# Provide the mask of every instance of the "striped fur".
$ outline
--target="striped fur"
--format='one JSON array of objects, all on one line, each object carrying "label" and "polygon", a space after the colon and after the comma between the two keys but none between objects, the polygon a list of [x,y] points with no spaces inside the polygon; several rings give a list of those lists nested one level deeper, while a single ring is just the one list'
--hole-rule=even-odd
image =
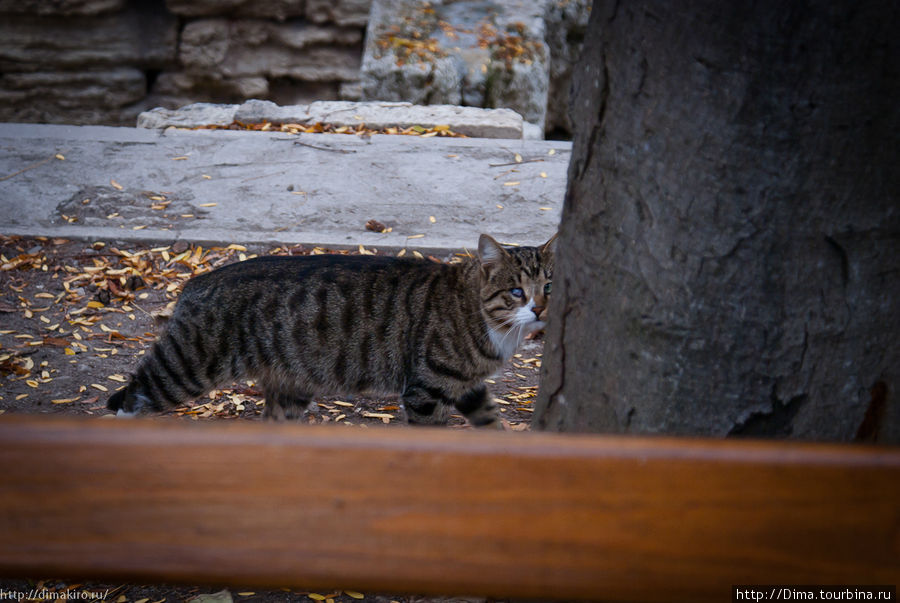
[{"label": "striped fur", "polygon": [[481,235],[478,257],[452,266],[421,260],[365,256],[262,257],[224,267],[188,281],[159,340],[142,360],[127,387],[110,397],[107,407],[127,413],[159,411],[188,401],[239,379],[256,379],[266,398],[265,415],[271,418],[297,418],[316,394],[401,393],[410,423],[442,423],[448,407],[453,405],[475,426],[499,426],[496,410],[483,385],[483,379],[498,370],[527,333],[543,327],[553,263],[550,241],[542,247],[503,248],[487,235]]}]

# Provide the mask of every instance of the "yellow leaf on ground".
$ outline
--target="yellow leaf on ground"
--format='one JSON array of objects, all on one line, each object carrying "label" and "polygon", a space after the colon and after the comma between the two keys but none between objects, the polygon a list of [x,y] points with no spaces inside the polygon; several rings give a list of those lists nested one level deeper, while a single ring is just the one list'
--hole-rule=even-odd
[{"label": "yellow leaf on ground", "polygon": [[363,412],[362,416],[370,418],[391,419],[397,418],[393,415],[385,413]]}]

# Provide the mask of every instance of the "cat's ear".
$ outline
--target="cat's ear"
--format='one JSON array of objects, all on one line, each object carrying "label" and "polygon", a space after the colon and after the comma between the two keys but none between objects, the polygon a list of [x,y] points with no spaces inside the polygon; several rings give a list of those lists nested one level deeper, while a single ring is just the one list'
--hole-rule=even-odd
[{"label": "cat's ear", "polygon": [[542,255],[549,254],[554,252],[556,247],[556,240],[559,234],[558,232],[552,235],[549,240],[540,247],[540,252]]},{"label": "cat's ear", "polygon": [[507,256],[508,254],[497,241],[487,234],[482,234],[479,239],[478,248],[478,254],[482,265],[488,265],[497,263]]}]

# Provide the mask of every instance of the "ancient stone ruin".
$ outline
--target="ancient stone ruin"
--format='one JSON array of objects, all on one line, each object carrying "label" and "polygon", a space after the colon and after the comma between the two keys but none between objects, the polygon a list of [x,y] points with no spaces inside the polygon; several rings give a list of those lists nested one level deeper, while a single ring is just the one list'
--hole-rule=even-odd
[{"label": "ancient stone ruin", "polygon": [[263,99],[282,105],[305,105],[315,101],[367,100],[509,108],[519,113],[536,138],[547,132],[572,132],[566,113],[571,66],[578,55],[589,11],[588,0],[473,0],[428,2],[375,0],[138,0],[0,0],[0,121],[116,125],[133,126],[139,114],[155,107],[173,109],[196,102],[241,103],[249,99]]}]

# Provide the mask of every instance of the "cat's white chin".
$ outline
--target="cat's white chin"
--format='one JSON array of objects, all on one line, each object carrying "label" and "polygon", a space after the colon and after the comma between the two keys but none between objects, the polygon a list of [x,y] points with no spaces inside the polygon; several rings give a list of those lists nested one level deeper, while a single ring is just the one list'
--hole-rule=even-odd
[{"label": "cat's white chin", "polygon": [[488,331],[491,340],[498,354],[504,361],[511,357],[520,343],[521,336],[517,336],[514,329],[501,331],[490,327]]},{"label": "cat's white chin", "polygon": [[545,321],[527,321],[529,322],[518,323],[513,327],[507,330],[502,331],[494,328],[489,328],[490,337],[500,357],[506,360],[512,356],[521,343],[524,337],[545,327]]}]

